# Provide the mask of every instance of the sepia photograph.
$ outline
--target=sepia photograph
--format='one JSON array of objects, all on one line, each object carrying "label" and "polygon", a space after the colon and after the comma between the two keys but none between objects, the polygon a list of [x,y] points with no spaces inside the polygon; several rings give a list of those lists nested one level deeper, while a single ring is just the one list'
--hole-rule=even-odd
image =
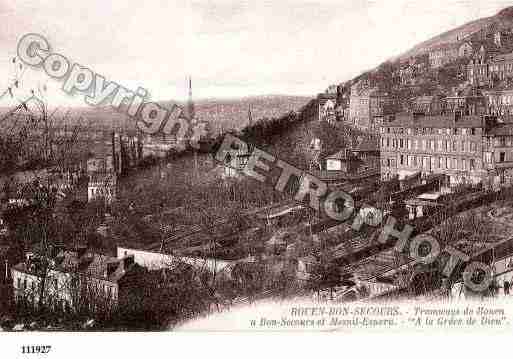
[{"label": "sepia photograph", "polygon": [[283,0],[253,2],[221,0],[110,1],[1,0],[0,11],[0,358],[69,357],[76,338],[89,338],[99,348],[75,355],[93,356],[114,335],[124,351],[105,351],[100,355],[134,357],[146,354],[130,348],[149,340],[220,332],[247,335],[252,346],[257,334],[293,333],[300,342],[303,334],[336,333],[341,337],[387,333],[506,334],[513,331],[513,3],[502,0],[393,0]]}]

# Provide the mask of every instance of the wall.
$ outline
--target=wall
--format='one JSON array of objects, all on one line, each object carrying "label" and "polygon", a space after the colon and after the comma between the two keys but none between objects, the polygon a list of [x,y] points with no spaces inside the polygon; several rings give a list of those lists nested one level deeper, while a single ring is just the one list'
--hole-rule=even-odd
[{"label": "wall", "polygon": [[212,259],[207,259],[188,257],[181,257],[168,254],[142,250],[119,247],[117,249],[117,258],[121,259],[127,255],[134,255],[135,263],[136,263],[151,270],[156,270],[169,267],[174,262],[179,260],[189,264],[198,269],[205,269],[213,273],[215,272],[219,272],[230,269],[231,265],[236,263],[236,261],[228,261]]}]

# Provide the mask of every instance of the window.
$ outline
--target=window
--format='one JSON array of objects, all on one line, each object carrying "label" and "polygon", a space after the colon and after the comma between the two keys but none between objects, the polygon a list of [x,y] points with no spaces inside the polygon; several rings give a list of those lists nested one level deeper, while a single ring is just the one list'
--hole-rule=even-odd
[{"label": "window", "polygon": [[476,133],[476,129],[475,128],[471,128],[471,135],[475,135]]},{"label": "window", "polygon": [[484,155],[484,162],[487,163],[492,163],[492,159],[491,152],[485,152]]},{"label": "window", "polygon": [[422,150],[426,150],[426,140],[424,140],[426,139],[422,140]]},{"label": "window", "polygon": [[470,150],[471,152],[475,152],[477,147],[476,143],[475,142],[471,142],[470,145]]},{"label": "window", "polygon": [[470,170],[474,170],[475,168],[475,161],[474,159],[470,159]]},{"label": "window", "polygon": [[423,167],[424,169],[428,169],[429,167],[429,157],[423,157]]},{"label": "window", "polygon": [[452,143],[452,151],[455,151],[453,152],[457,151],[457,143],[458,142],[454,141]]},{"label": "window", "polygon": [[405,140],[401,139],[399,141],[399,147],[402,148],[404,147],[404,141]]},{"label": "window", "polygon": [[27,289],[27,280],[26,277],[23,281],[23,290]]},{"label": "window", "polygon": [[407,149],[410,150],[412,146],[411,147],[412,143],[411,139],[408,139],[407,142]]},{"label": "window", "polygon": [[500,152],[499,155],[499,162],[505,162],[505,152]]},{"label": "window", "polygon": [[21,278],[17,278],[17,289],[21,289]]},{"label": "window", "polygon": [[404,165],[404,155],[400,155],[400,165]]},{"label": "window", "polygon": [[430,148],[433,152],[435,149],[435,142],[434,140],[430,140]]},{"label": "window", "polygon": [[442,140],[438,140],[438,150],[441,151],[443,150],[443,142]]}]

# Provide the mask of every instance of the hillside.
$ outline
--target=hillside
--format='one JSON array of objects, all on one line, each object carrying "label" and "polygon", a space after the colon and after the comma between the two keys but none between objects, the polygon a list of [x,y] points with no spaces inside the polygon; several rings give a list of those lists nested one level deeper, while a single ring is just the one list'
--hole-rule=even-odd
[{"label": "hillside", "polygon": [[509,28],[513,27],[513,7],[509,7],[502,10],[494,16],[475,20],[454,29],[441,34],[419,44],[397,58],[401,60],[428,52],[431,49],[442,44],[451,43],[455,43],[481,30],[483,30],[490,26],[497,26],[497,28]]},{"label": "hillside", "polygon": [[[259,96],[230,99],[208,99],[195,101],[195,109],[197,118],[210,122],[215,133],[233,129],[239,130],[248,124],[248,111],[250,107],[253,121],[265,118],[276,118],[291,111],[297,111],[309,101],[309,97],[278,95],[270,95],[268,96]],[[100,128],[121,127],[129,130],[135,128],[134,123],[124,114],[108,106],[103,107],[92,107],[58,108],[55,117],[62,118],[68,111],[67,124],[74,124],[78,119],[82,118],[93,127]],[[165,108],[170,108],[177,102],[169,101],[160,102]],[[0,109],[0,115],[5,114],[12,109],[4,107]]]}]

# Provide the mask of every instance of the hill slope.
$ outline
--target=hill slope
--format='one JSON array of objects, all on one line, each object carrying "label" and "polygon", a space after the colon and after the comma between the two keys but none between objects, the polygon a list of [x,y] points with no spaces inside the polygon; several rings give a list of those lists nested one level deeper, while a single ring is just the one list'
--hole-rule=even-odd
[{"label": "hill slope", "polygon": [[439,45],[449,43],[455,43],[479,31],[491,26],[496,26],[499,28],[509,28],[513,27],[513,7],[509,7],[502,10],[494,16],[485,18],[478,19],[446,32],[434,37],[419,44],[397,58],[398,59],[403,59],[422,54]]}]

